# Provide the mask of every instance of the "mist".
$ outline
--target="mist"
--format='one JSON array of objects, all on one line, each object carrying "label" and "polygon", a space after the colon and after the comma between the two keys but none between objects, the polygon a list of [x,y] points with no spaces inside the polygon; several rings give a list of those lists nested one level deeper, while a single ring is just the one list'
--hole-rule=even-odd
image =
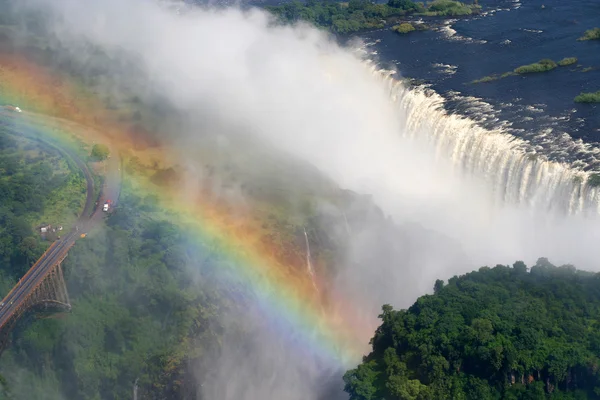
[{"label": "mist", "polygon": [[[316,167],[341,188],[371,195],[375,204],[397,224],[414,233],[402,236],[377,223],[351,227],[351,261],[330,284],[356,301],[357,314],[374,317],[383,302],[405,308],[420,295],[431,291],[436,278],[444,279],[482,266],[523,260],[530,264],[543,255],[556,264],[571,263],[582,269],[598,270],[600,227],[597,216],[557,214],[525,204],[497,203],[484,176],[463,173],[447,155],[441,154],[417,134],[410,140],[401,136],[407,114],[390,99],[390,86],[353,50],[339,46],[330,36],[305,25],[279,27],[262,10],[198,9],[179,15],[147,0],[74,1],[28,0],[21,6],[47,10],[58,41],[76,50],[89,41],[113,55],[125,54],[136,60],[136,67],[143,71],[144,83],[163,96],[189,121],[185,132],[167,137],[171,145],[189,155],[202,134],[252,138],[279,152]],[[203,398],[220,400],[270,398],[288,400],[320,398],[322,381],[330,381],[308,358],[292,357],[277,335],[254,326],[246,344],[241,345],[238,338],[225,336],[227,351],[219,354],[212,377],[202,387]],[[185,161],[192,166],[196,162],[191,155]],[[341,393],[338,382],[334,393]],[[381,251],[397,247],[396,251]]]}]

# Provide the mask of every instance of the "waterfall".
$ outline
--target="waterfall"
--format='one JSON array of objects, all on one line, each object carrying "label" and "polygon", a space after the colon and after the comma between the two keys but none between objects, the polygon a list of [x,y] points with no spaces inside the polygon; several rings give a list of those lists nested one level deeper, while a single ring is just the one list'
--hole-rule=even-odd
[{"label": "waterfall", "polygon": [[502,128],[494,129],[486,129],[467,117],[448,113],[444,108],[445,99],[430,89],[421,87],[411,88],[391,77],[393,71],[382,70],[368,62],[373,73],[387,88],[392,102],[398,107],[398,116],[404,127],[400,134],[409,139],[424,141],[434,148],[436,158],[444,157],[449,158],[458,173],[476,177],[484,180],[491,190],[494,202],[529,206],[540,210],[571,214],[600,214],[600,188],[589,184],[590,173],[569,164],[550,160],[548,156],[537,151],[531,143],[515,136]]},{"label": "waterfall", "polygon": [[347,212],[343,211],[343,216],[345,224],[346,231],[348,235],[348,237],[351,237],[351,233],[350,226],[349,226],[347,218],[346,213]]},{"label": "waterfall", "polygon": [[133,400],[137,400],[138,384],[137,385],[139,377],[138,379],[137,377],[134,383],[133,392]]},{"label": "waterfall", "polygon": [[318,286],[317,286],[315,278],[315,274],[313,266],[311,260],[310,247],[306,230],[304,227],[304,231],[306,247],[307,270],[311,279],[311,281],[316,291],[319,292]]}]

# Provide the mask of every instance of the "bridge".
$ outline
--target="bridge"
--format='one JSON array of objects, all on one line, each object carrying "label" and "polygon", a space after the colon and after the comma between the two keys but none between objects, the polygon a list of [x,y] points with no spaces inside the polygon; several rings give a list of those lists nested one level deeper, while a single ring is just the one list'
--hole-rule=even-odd
[{"label": "bridge", "polygon": [[0,353],[8,343],[11,332],[19,319],[29,310],[64,311],[70,311],[71,307],[62,271],[61,264],[70,249],[74,244],[77,237],[77,232],[71,232],[66,236],[53,243],[50,247],[20,280],[16,286],[7,294],[0,304]]},{"label": "bridge", "polygon": [[[53,243],[4,298],[0,303],[0,355],[9,343],[12,330],[22,316],[29,312],[54,312],[71,311],[71,306],[62,269],[62,263],[77,240],[103,218],[100,206],[95,208],[94,192],[94,182],[93,177],[86,163],[70,150],[61,148],[46,140],[36,132],[32,125],[24,123],[29,116],[16,116],[0,112],[0,117],[9,117],[0,119],[0,123],[4,129],[14,134],[27,136],[57,150],[66,157],[74,161],[78,168],[82,171],[87,183],[87,191],[85,205],[73,230],[68,233]],[[115,206],[120,193],[120,158],[116,156],[109,159],[106,174],[106,179],[100,195],[101,199],[112,199]]]}]

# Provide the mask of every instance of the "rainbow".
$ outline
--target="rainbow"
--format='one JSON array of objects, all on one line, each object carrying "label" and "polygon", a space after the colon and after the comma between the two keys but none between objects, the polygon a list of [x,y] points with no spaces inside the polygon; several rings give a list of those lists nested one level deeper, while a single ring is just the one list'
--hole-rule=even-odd
[{"label": "rainbow", "polygon": [[[211,243],[211,250],[227,260],[228,269],[219,273],[225,284],[243,287],[278,332],[285,337],[289,336],[302,352],[309,351],[341,368],[347,367],[359,362],[374,328],[372,320],[367,325],[357,317],[350,300],[333,294],[331,304],[324,307],[305,269],[294,259],[286,258],[276,244],[266,241],[258,222],[249,213],[233,215],[227,206],[199,193],[192,196],[182,196],[175,186],[159,187],[143,174],[127,173],[127,182],[138,193],[157,196],[162,207],[167,210],[175,222],[191,229],[199,243]],[[18,55],[0,54],[0,104],[19,106],[24,110],[23,116],[40,132],[66,145],[72,145],[75,141],[107,143],[115,151],[144,160],[151,156],[166,165],[176,157],[174,150],[140,143],[140,134],[117,120],[96,98],[69,80],[54,74]],[[45,118],[34,117],[41,113]]]}]

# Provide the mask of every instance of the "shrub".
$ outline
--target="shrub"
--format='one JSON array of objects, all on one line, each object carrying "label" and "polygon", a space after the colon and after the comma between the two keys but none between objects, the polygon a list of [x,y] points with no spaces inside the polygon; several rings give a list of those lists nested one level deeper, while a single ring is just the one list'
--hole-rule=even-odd
[{"label": "shrub", "polygon": [[91,154],[92,158],[99,160],[103,160],[107,158],[109,154],[109,149],[106,145],[100,144],[95,144],[92,149],[92,150]]},{"label": "shrub", "polygon": [[557,67],[557,64],[552,60],[548,59],[544,59],[534,63],[518,67],[514,71],[515,73],[520,74],[534,73],[545,72],[549,71]]},{"label": "shrub", "polygon": [[408,23],[402,23],[398,25],[397,25],[392,28],[393,31],[400,34],[405,34],[416,30],[414,26],[412,24]]},{"label": "shrub", "polygon": [[564,58],[558,62],[558,65],[561,66],[566,66],[576,64],[578,60],[576,57],[566,57],[568,58]]},{"label": "shrub", "polygon": [[472,83],[474,84],[479,83],[486,83],[494,81],[498,79],[499,79],[497,75],[491,75],[489,76],[485,76],[479,79],[477,79],[471,82]]},{"label": "shrub", "polygon": [[578,103],[600,103],[600,91],[596,91],[598,92],[587,93],[583,92],[579,94],[579,95],[575,97],[574,101]]},{"label": "shrub", "polygon": [[594,40],[600,40],[600,28],[592,28],[594,29],[587,30],[582,37],[578,38],[579,41]]},{"label": "shrub", "polygon": [[592,187],[600,187],[600,173],[592,173],[588,178],[588,185]]}]

